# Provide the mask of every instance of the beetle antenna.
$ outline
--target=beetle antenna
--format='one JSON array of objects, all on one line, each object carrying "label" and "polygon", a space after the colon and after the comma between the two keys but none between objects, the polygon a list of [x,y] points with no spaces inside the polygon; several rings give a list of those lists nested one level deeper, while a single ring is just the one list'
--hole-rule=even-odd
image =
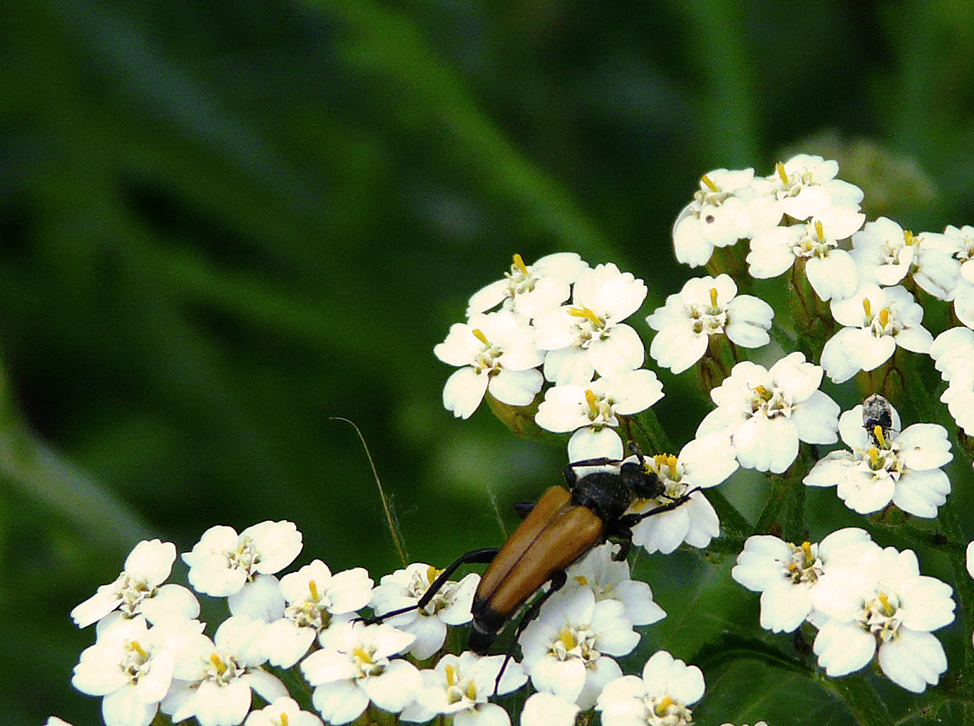
[{"label": "beetle antenna", "polygon": [[407,566],[408,559],[404,544],[401,537],[399,525],[383,487],[366,441],[359,427],[352,420],[339,416],[334,416],[329,419],[345,422],[352,426],[361,441],[371,468],[375,480],[386,517],[388,526],[393,538],[394,543],[403,563],[403,567]]}]

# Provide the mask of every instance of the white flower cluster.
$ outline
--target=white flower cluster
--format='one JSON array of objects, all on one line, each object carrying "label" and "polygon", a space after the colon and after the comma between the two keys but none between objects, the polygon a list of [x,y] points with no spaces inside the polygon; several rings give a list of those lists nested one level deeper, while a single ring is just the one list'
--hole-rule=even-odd
[{"label": "white flower cluster", "polygon": [[918,693],[935,684],[948,665],[943,647],[932,632],[954,621],[954,606],[951,587],[934,578],[920,575],[917,559],[913,551],[879,547],[863,529],[851,528],[835,531],[817,544],[805,542],[798,546],[769,535],[750,536],[732,571],[732,577],[750,590],[761,592],[761,626],[772,631],[794,632],[805,620],[817,629],[813,649],[829,677],[843,676],[865,667],[875,656],[884,674],[903,688]]},{"label": "white flower cluster", "polygon": [[[155,540],[137,544],[117,581],[77,607],[73,614],[80,626],[96,623],[97,642],[82,653],[72,683],[80,692],[103,697],[102,710],[106,726],[148,726],[161,710],[174,724],[193,717],[203,726],[316,726],[350,723],[371,708],[397,715],[401,721],[421,723],[443,714],[466,726],[511,724],[508,712],[488,699],[522,688],[530,679],[535,691],[526,702],[520,721],[525,726],[571,726],[579,710],[601,709],[604,723],[629,723],[620,719],[636,704],[672,724],[692,724],[690,706],[703,696],[703,674],[661,650],[646,663],[642,679],[624,676],[615,658],[631,653],[640,639],[632,626],[653,624],[665,617],[647,584],[630,579],[628,564],[611,559],[611,545],[602,545],[567,570],[567,586],[550,596],[520,638],[524,661],[443,651],[448,629],[469,622],[477,574],[447,584],[420,610],[416,606],[441,571],[419,562],[384,577],[376,588],[362,567],[334,574],[319,559],[278,579],[276,575],[301,552],[301,536],[291,522],[263,522],[237,535],[230,527],[212,527],[183,559],[190,565],[189,580],[198,592],[227,598],[230,616],[218,626],[212,640],[204,634],[196,596],[181,586],[166,583],[175,557],[175,546]],[[274,672],[296,667],[307,685],[316,714],[303,710]],[[381,623],[361,615],[366,606],[377,616],[399,612]],[[255,708],[252,693],[268,704]],[[52,716],[52,726],[66,723]]]}]

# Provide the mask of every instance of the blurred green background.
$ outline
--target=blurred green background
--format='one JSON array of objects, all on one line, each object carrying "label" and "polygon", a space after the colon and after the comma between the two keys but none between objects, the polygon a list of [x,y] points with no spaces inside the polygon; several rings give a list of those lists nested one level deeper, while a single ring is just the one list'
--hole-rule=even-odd
[{"label": "blurred green background", "polygon": [[[376,580],[399,565],[367,460],[347,417],[360,426],[399,517],[410,556],[442,565],[466,549],[500,541],[496,509],[511,526],[510,504],[558,480],[564,449],[515,440],[484,410],[460,423],[439,402],[450,369],[431,355],[472,292],[501,275],[517,251],[528,261],[557,250],[575,250],[593,264],[612,260],[651,284],[646,315],[692,273],[674,262],[668,234],[673,220],[707,169],[751,166],[766,174],[783,151],[812,136],[843,164],[843,177],[889,171],[873,199],[883,212],[882,188],[914,190],[897,220],[918,230],[974,223],[974,13],[970,2],[777,2],[757,0],[636,3],[314,0],[304,2],[9,0],[0,4],[0,493],[0,710],[7,725],[38,724],[53,712],[77,724],[99,723],[99,702],[70,689],[71,668],[94,636],[72,626],[69,609],[117,575],[127,552],[143,536],[170,539],[184,552],[213,523],[241,528],[265,519],[291,519],[305,535],[300,564],[320,556],[336,571],[364,564]],[[696,420],[672,398],[656,407],[678,441],[691,435]],[[674,557],[669,582],[728,576],[700,574],[693,558]],[[663,375],[669,397],[691,389]],[[882,166],[888,152],[904,165]],[[818,723],[844,722],[828,712]]]}]

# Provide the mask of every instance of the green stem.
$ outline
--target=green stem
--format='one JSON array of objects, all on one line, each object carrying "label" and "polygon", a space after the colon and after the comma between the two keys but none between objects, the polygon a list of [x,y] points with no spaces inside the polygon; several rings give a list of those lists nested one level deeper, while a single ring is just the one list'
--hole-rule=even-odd
[{"label": "green stem", "polygon": [[861,726],[887,726],[892,723],[892,717],[875,690],[862,673],[856,673],[845,677],[834,679],[823,679],[822,684],[839,698]]}]

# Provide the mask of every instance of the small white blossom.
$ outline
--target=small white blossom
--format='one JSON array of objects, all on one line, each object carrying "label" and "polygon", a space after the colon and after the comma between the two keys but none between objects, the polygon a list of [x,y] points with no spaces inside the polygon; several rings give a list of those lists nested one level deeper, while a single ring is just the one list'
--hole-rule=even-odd
[{"label": "small white blossom", "polygon": [[333,724],[344,724],[352,721],[362,714],[371,702],[383,710],[397,713],[411,703],[422,684],[422,678],[415,666],[405,660],[393,658],[408,649],[416,637],[385,624],[369,625],[357,621],[340,623],[322,632],[318,638],[323,648],[309,655],[300,665],[304,677],[314,689],[312,703],[325,720]]},{"label": "small white blossom", "polygon": [[852,547],[877,547],[866,531],[854,527],[835,531],[817,544],[805,542],[798,546],[770,535],[756,535],[748,538],[731,574],[734,580],[750,590],[761,593],[760,624],[762,628],[776,632],[793,632],[810,615],[812,608],[811,591],[832,561],[844,561],[848,556],[846,549]]},{"label": "small white blossom", "polygon": [[533,686],[540,691],[547,691],[577,704],[583,709],[591,708],[603,686],[621,675],[621,669],[612,657],[629,654],[638,643],[639,635],[633,631],[631,622],[626,618],[624,605],[616,599],[596,601],[594,593],[590,588],[574,588],[566,592],[556,592],[546,601],[537,618],[526,627],[520,639],[524,668],[529,673]]},{"label": "small white blossom", "polygon": [[130,618],[142,613],[151,624],[169,617],[195,619],[199,613],[199,603],[188,589],[175,584],[161,585],[169,577],[176,554],[175,544],[156,540],[139,542],[126,559],[123,570],[114,582],[99,587],[96,594],[73,609],[70,615],[78,626],[83,628],[100,620],[113,611],[118,610],[126,617]]},{"label": "small white blossom", "polygon": [[364,568],[355,568],[332,575],[326,564],[317,559],[295,572],[284,576],[280,582],[280,590],[287,604],[281,618],[269,624],[266,632],[265,651],[271,664],[289,669],[305,654],[319,633],[331,625],[334,617],[348,615],[366,606],[372,596],[373,582]]},{"label": "small white blossom", "polygon": [[452,717],[454,726],[493,726],[502,724],[510,725],[508,713],[500,706],[487,701],[492,695],[503,695],[523,686],[527,679],[520,665],[512,661],[508,662],[499,683],[497,678],[505,660],[503,655],[482,657],[470,652],[465,652],[460,655],[447,654],[437,662],[435,669],[422,671],[423,685],[416,695],[416,705],[407,707],[403,712],[402,719],[406,721],[425,721],[437,714],[444,714]]},{"label": "small white blossom", "polygon": [[199,592],[216,597],[233,596],[259,575],[272,575],[290,564],[300,552],[302,545],[302,536],[293,523],[286,521],[274,522],[266,521],[247,528],[238,535],[233,528],[226,526],[214,526],[207,530],[191,552],[182,555],[184,562],[190,566],[188,578],[191,585]]},{"label": "small white blossom", "polygon": [[184,646],[176,650],[173,687],[161,704],[163,712],[170,715],[174,723],[193,717],[203,726],[234,726],[243,722],[250,709],[253,690],[269,703],[288,694],[282,682],[260,667],[267,660],[263,652],[264,635],[267,624],[262,621],[245,616],[232,616],[223,622],[217,630],[213,641],[203,635],[185,641]]},{"label": "small white blossom", "polygon": [[958,425],[969,435],[974,435],[974,331],[966,327],[955,327],[944,332],[937,336],[930,348],[930,355],[935,362],[935,366],[944,380],[948,382],[948,387],[939,400],[947,404],[948,410]]},{"label": "small white blossom", "polygon": [[601,712],[602,725],[607,726],[658,726],[693,726],[692,710],[688,707],[697,702],[705,693],[704,679],[700,669],[695,666],[687,666],[684,661],[674,658],[666,651],[657,651],[645,664],[641,677],[628,675],[607,684],[598,698],[596,709]]},{"label": "small white blossom", "polygon": [[711,336],[724,335],[733,343],[748,348],[758,348],[768,343],[773,314],[771,306],[758,298],[747,295],[737,296],[737,287],[730,275],[722,274],[715,278],[709,276],[688,280],[680,293],[669,296],[664,307],[658,308],[646,319],[649,326],[658,332],[651,345],[650,354],[661,366],[669,368],[677,375],[696,363],[706,352]]},{"label": "small white blossom", "polygon": [[774,228],[753,238],[750,251],[746,258],[751,276],[760,279],[776,277],[790,268],[798,258],[805,260],[805,276],[821,300],[846,298],[856,291],[858,278],[855,261],[847,251],[838,247],[839,241],[849,237],[861,227],[865,218],[863,214],[842,208],[832,208],[818,214],[807,222]]},{"label": "small white blossom", "polygon": [[718,407],[704,418],[697,430],[698,439],[712,432],[722,432],[729,437],[741,466],[782,474],[794,461],[798,453],[799,441],[815,444],[830,444],[836,441],[839,407],[833,400],[817,389],[824,373],[820,367],[807,362],[801,353],[795,352],[779,360],[769,369],[748,361],[736,364],[730,376],[710,393]]},{"label": "small white blossom", "polygon": [[533,318],[546,310],[557,308],[569,298],[572,284],[588,265],[575,253],[562,252],[549,255],[541,258],[531,265],[526,265],[519,254],[513,255],[513,263],[503,279],[490,284],[475,293],[468,301],[467,318],[479,313],[484,313],[500,305],[506,310],[512,310],[529,318]]},{"label": "small white blossom", "polygon": [[954,604],[949,586],[933,577],[920,576],[916,555],[910,550],[899,552],[891,547],[884,549],[859,549],[847,562],[831,564],[812,592],[813,607],[826,618],[815,639],[813,649],[829,677],[839,677],[860,669],[877,656],[880,667],[886,676],[905,689],[917,693],[936,683],[948,666],[942,645],[931,632],[953,622]]},{"label": "small white blossom", "polygon": [[472,315],[467,323],[453,324],[444,342],[434,347],[434,354],[443,362],[459,367],[448,379],[443,392],[443,405],[458,418],[469,418],[478,407],[487,392],[500,402],[513,406],[525,406],[531,403],[543,384],[543,376],[535,368],[544,362],[544,353],[536,347],[534,330],[530,326],[527,318],[511,311],[503,310],[498,312]]},{"label": "small white blossom", "polygon": [[582,559],[566,569],[567,582],[565,586],[566,591],[576,587],[585,587],[592,590],[597,602],[610,599],[617,600],[623,604],[625,617],[634,625],[646,625],[654,623],[665,617],[665,613],[661,607],[653,601],[652,590],[648,584],[639,580],[631,580],[628,560],[617,561],[612,558],[613,544],[606,543],[593,549]]},{"label": "small white blossom", "polygon": [[685,542],[694,547],[706,547],[719,533],[720,526],[718,516],[708,500],[698,489],[717,486],[738,469],[736,453],[728,437],[718,431],[690,442],[681,451],[679,457],[663,454],[643,459],[646,472],[656,476],[663,487],[661,495],[652,499],[635,499],[629,513],[643,513],[674,503],[690,493],[688,500],[674,508],[646,517],[632,528],[633,543],[650,553],[657,552],[668,554]]},{"label": "small white blossom", "polygon": [[277,699],[262,709],[250,713],[245,722],[245,726],[323,726],[321,719],[315,714],[301,710],[297,702],[287,696]]},{"label": "small white blossom", "polygon": [[560,385],[569,383],[583,385],[591,381],[595,373],[608,377],[634,370],[644,361],[644,349],[638,334],[623,321],[639,309],[647,293],[646,285],[629,273],[622,273],[615,264],[608,263],[583,271],[573,287],[572,304],[541,314],[534,319],[538,347],[547,351],[544,362],[545,379]]},{"label": "small white blossom", "polygon": [[735,244],[739,240],[748,236],[750,229],[750,214],[748,206],[748,194],[753,177],[753,168],[736,171],[718,168],[700,177],[699,190],[694,193],[694,200],[681,211],[676,220],[672,232],[676,257],[680,262],[694,266],[705,265],[709,260],[715,247],[723,247]]},{"label": "small white blossom", "polygon": [[619,416],[628,416],[647,409],[663,397],[662,386],[653,371],[639,369],[608,377],[600,378],[584,385],[566,384],[554,386],[547,391],[535,417],[537,424],[546,430],[558,433],[575,432],[568,444],[569,460],[574,461],[603,457],[617,459],[623,455],[622,440],[613,429],[619,426]]},{"label": "small white blossom", "polygon": [[919,517],[934,518],[950,491],[950,480],[941,468],[952,460],[947,430],[937,424],[913,424],[897,434],[899,418],[894,409],[894,428],[886,431],[869,431],[863,424],[862,405],[844,413],[840,419],[839,428],[842,439],[851,450],[833,451],[817,462],[804,480],[806,485],[823,487],[836,486],[838,495],[849,508],[863,515],[881,510],[891,502],[904,511]]},{"label": "small white blossom", "polygon": [[372,592],[371,605],[377,615],[381,616],[389,612],[409,607],[414,608],[387,621],[390,625],[417,637],[407,651],[418,660],[427,660],[443,647],[447,633],[447,626],[459,626],[472,620],[471,607],[480,576],[472,572],[459,582],[448,581],[422,610],[415,607],[442,571],[423,563],[413,563],[403,569],[382,577],[379,586]]},{"label": "small white blossom", "polygon": [[922,326],[923,309],[903,286],[880,288],[873,283],[860,288],[852,297],[831,303],[832,314],[837,323],[844,326],[825,344],[821,358],[823,368],[834,382],[843,383],[860,371],[871,371],[888,361],[898,346],[914,352],[928,353],[934,337]]},{"label": "small white blossom", "polygon": [[150,629],[144,616],[137,616],[131,619],[118,619],[112,625],[101,630],[96,643],[85,650],[75,668],[72,683],[78,690],[91,695],[104,697],[102,705],[103,718],[107,726],[147,726],[155,717],[159,704],[168,692],[173,679],[174,656],[170,646],[170,639],[197,635],[202,632],[203,624],[195,620],[172,618]]},{"label": "small white blossom", "polygon": [[864,195],[861,189],[852,184],[835,178],[838,171],[838,163],[833,160],[826,160],[822,157],[799,153],[785,162],[776,164],[775,172],[766,178],[771,186],[771,193],[776,200],[781,213],[797,221],[803,221],[834,208],[857,211]]},{"label": "small white blossom", "polygon": [[968,573],[974,578],[974,540],[968,544],[966,551],[966,565]]}]

